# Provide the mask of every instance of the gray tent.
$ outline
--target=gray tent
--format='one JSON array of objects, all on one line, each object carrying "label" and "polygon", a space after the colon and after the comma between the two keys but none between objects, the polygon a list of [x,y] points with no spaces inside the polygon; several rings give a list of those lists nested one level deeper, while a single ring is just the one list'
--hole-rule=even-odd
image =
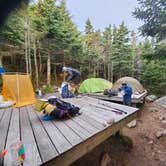
[{"label": "gray tent", "polygon": [[119,87],[120,87],[123,82],[124,84],[124,82],[128,84],[132,87],[134,95],[135,94],[140,94],[144,92],[145,92],[145,90],[139,81],[134,78],[130,77],[123,77],[119,79],[113,84],[112,91],[116,91],[117,92]]}]

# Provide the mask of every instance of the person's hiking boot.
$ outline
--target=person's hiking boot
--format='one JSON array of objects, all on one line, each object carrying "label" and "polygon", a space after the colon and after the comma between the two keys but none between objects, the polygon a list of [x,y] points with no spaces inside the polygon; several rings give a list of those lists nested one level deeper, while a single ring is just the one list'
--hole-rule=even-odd
[{"label": "person's hiking boot", "polygon": [[42,117],[42,120],[47,121],[55,119],[53,118],[55,117],[48,115],[46,115]]}]

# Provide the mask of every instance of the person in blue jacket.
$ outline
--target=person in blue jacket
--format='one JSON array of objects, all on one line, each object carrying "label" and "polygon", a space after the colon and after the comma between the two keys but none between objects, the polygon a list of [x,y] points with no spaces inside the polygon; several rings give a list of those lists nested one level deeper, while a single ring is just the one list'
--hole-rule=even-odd
[{"label": "person in blue jacket", "polygon": [[132,98],[131,97],[133,92],[132,91],[132,87],[128,85],[128,84],[124,82],[123,84],[122,82],[121,88],[120,86],[119,91],[122,93],[123,97],[123,104],[126,105],[131,106],[131,102]]}]

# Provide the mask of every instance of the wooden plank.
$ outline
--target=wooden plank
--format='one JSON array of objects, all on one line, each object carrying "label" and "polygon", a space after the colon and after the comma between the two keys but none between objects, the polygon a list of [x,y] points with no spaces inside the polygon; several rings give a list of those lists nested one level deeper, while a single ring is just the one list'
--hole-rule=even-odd
[{"label": "wooden plank", "polygon": [[106,123],[106,119],[105,121],[102,117],[98,117],[98,114],[97,117],[95,113],[94,115],[94,113],[91,109],[91,112],[87,111],[87,109],[88,108],[84,107],[80,110],[83,110],[83,114],[90,117],[91,118],[96,120],[94,121],[98,121],[97,122],[102,124],[104,127],[104,124]]},{"label": "wooden plank", "polygon": [[[10,151],[10,146],[14,143],[18,143],[16,142],[20,141],[20,129],[19,124],[20,126],[19,121],[19,110],[18,108],[14,108],[12,114],[10,122],[10,123],[7,139],[6,146],[5,148]],[[13,156],[11,156],[11,153],[9,153],[5,156],[4,161],[4,166],[13,166],[12,160],[13,158]]]},{"label": "wooden plank", "polygon": [[[9,109],[5,109],[4,115],[3,115],[1,120],[0,123],[0,133],[1,131],[0,138],[0,152],[4,149],[6,144],[6,140],[8,132],[10,122],[11,116],[12,111],[11,108],[7,108]],[[1,158],[0,159],[0,165],[2,165],[2,161],[3,162]]]},{"label": "wooden plank", "polygon": [[88,116],[83,113],[83,115],[82,113],[80,117],[79,115],[79,118],[85,121],[86,121],[93,126],[98,129],[101,130],[104,128],[103,124],[95,120],[95,119]]},{"label": "wooden plank", "polygon": [[78,124],[73,121],[74,120],[69,119],[67,120],[65,120],[64,123],[70,128],[74,131],[76,131],[74,132],[78,134],[76,135],[78,135],[84,140],[93,135],[88,131],[83,128]]},{"label": "wooden plank", "polygon": [[69,165],[73,162],[81,157],[90,151],[95,147],[107,139],[113,134],[120,130],[123,126],[131,121],[137,116],[137,112],[135,112],[124,119],[120,121],[117,123],[113,124],[113,125],[108,127],[104,130],[98,133],[94,136],[86,140],[80,144],[77,145],[71,149],[71,150],[64,153],[58,157],[53,160],[50,161],[43,165],[44,166],[53,166],[51,165],[65,166]]},{"label": "wooden plank", "polygon": [[[101,113],[102,109],[96,108],[92,106],[88,106],[84,107],[86,108],[84,112],[86,115],[86,113],[91,114],[96,117],[100,118],[101,120],[108,121],[112,119],[113,117],[112,116],[108,117],[110,116],[105,116]],[[89,111],[90,110],[92,111]]]},{"label": "wooden plank", "polygon": [[107,121],[108,120],[110,120],[110,118],[115,118],[116,116],[120,116],[111,111],[112,109],[113,111],[115,110],[110,107],[103,106],[99,104],[96,102],[81,100],[83,101],[78,101],[85,104],[84,105],[88,107],[87,110],[90,111],[88,110],[93,110],[94,113],[103,117],[103,119]]},{"label": "wooden plank", "polygon": [[0,122],[2,118],[2,117],[4,113],[5,109],[0,109]]},{"label": "wooden plank", "polygon": [[[49,136],[52,140],[52,141],[56,148],[59,154],[60,154],[66,151],[71,148],[72,148],[72,146],[69,142],[63,135],[56,127],[51,121],[41,121],[43,125],[47,131],[47,132]],[[42,115],[41,113],[37,113],[39,117],[40,119]]]},{"label": "wooden plank", "polygon": [[[74,102],[77,103],[79,105],[83,105],[82,109],[83,108],[85,108],[80,110],[84,110],[83,113],[83,114],[87,114],[89,117],[89,115],[95,119],[103,124],[104,123],[112,121],[112,120],[116,118],[112,115],[114,114],[110,114],[110,117],[109,115],[105,116],[101,113],[104,111],[100,109],[95,107],[91,104],[90,106],[89,101],[85,100],[83,99],[85,98],[82,98],[78,99]],[[97,111],[98,110],[100,111]]]},{"label": "wooden plank", "polygon": [[78,124],[83,128],[85,129],[92,134],[94,134],[100,131],[101,130],[99,130],[92,125],[90,125],[92,124],[87,122],[87,121],[80,118],[81,116],[82,115],[78,116],[77,116],[72,119],[74,121]]},{"label": "wooden plank", "polygon": [[[97,100],[97,103],[103,107],[107,106],[108,108],[111,107],[113,108],[122,110],[128,113],[128,115],[134,113],[132,112],[138,111],[138,108],[131,107],[124,105],[114,103],[101,100]],[[124,118],[126,117],[124,116],[128,116],[126,114],[122,114],[122,116],[116,116],[115,122],[116,122]],[[85,97],[88,102],[90,102],[95,103],[96,101],[96,99],[88,97]]]},{"label": "wooden plank", "polygon": [[30,122],[27,111],[27,109],[28,108],[25,107],[21,108],[20,113],[20,121],[21,135],[21,139],[25,148],[25,152],[26,156],[25,161],[24,160],[23,166],[36,166],[42,164],[41,158],[39,153],[38,150],[34,135],[33,134],[32,128]]},{"label": "wooden plank", "polygon": [[49,137],[47,134],[47,133],[44,128],[35,112],[31,110],[33,109],[28,108],[28,114],[31,122],[31,126],[32,126],[35,137],[36,142],[38,146],[39,152],[41,156],[42,162],[46,162],[46,161],[50,160],[58,155],[58,153]]},{"label": "wooden plank", "polygon": [[111,107],[114,108],[124,110],[129,112],[127,113],[131,113],[138,110],[139,109],[135,108],[124,105],[111,102],[108,102],[103,100],[99,100],[89,97],[83,97],[85,98],[80,100],[87,100],[93,102],[97,102],[99,104],[106,104],[106,105]]},{"label": "wooden plank", "polygon": [[[127,115],[123,113],[124,114],[117,114],[114,112],[111,111],[117,111],[117,110],[112,108],[109,106],[105,106],[101,104],[98,104],[98,101],[94,100],[83,100],[82,98],[81,103],[84,103],[84,105],[88,105],[93,108],[90,109],[93,110],[93,114],[97,114],[93,116],[101,116],[99,117],[100,119],[102,115],[103,119],[103,120],[107,121],[111,121],[113,120],[114,122],[118,121],[126,116],[127,116]],[[108,104],[108,103],[109,102],[105,103]]]},{"label": "wooden plank", "polygon": [[71,144],[73,146],[74,146],[79,143],[83,141],[83,139],[77,134],[76,133],[75,131],[74,131],[70,128],[62,121],[58,120],[60,121],[53,121],[53,123],[64,136]]}]

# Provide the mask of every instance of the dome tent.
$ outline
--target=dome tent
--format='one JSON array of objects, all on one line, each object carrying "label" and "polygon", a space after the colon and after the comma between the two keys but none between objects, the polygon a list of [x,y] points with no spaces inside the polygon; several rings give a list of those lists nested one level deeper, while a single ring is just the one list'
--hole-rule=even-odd
[{"label": "dome tent", "polygon": [[140,94],[144,92],[145,90],[139,81],[134,78],[130,77],[123,77],[119,79],[113,84],[112,91],[116,91],[117,93],[119,86],[120,88],[121,84],[125,82],[126,83],[132,87],[134,95],[135,94]]},{"label": "dome tent", "polygon": [[105,89],[112,88],[112,83],[107,80],[100,78],[91,78],[84,80],[81,84],[79,88],[79,93],[92,93],[103,92]]}]

